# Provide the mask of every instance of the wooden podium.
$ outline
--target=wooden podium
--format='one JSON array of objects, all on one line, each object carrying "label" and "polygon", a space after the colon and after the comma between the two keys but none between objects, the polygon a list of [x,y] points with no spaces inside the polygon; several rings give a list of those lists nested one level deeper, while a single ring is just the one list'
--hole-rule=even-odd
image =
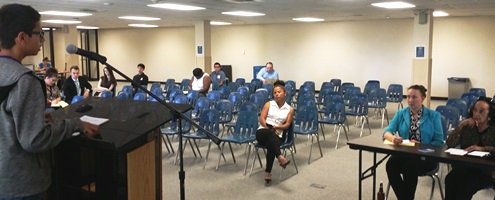
[{"label": "wooden podium", "polygon": [[[162,198],[161,147],[161,135],[160,126],[172,119],[172,112],[159,103],[144,101],[123,100],[96,98],[91,98],[54,112],[52,116],[56,119],[78,117],[85,115],[110,119],[107,123],[100,126],[100,133],[97,137],[90,139],[80,136],[76,136],[61,143],[54,151],[53,186],[52,199],[67,200],[65,199],[78,200],[96,199],[101,200],[117,199],[142,200],[154,199],[158,200]],[[75,112],[76,107],[84,103],[94,106],[92,110],[86,113],[79,113]],[[190,105],[179,105],[175,104],[174,107],[184,112],[190,109]]]}]

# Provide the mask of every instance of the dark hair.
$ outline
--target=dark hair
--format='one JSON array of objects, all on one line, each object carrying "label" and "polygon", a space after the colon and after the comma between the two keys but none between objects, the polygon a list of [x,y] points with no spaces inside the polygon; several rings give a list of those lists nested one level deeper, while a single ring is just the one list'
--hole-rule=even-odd
[{"label": "dark hair", "polygon": [[473,105],[470,109],[468,117],[471,118],[473,117],[473,111],[476,104],[480,101],[482,101],[488,104],[489,106],[489,111],[488,116],[489,120],[488,124],[491,125],[495,125],[495,105],[491,100],[491,98],[489,98],[481,96]]},{"label": "dark hair", "polygon": [[219,65],[221,68],[221,64],[219,62],[215,62],[214,65],[215,67],[215,65]]},{"label": "dark hair", "polygon": [[271,62],[267,62],[265,65],[265,66],[269,64],[271,64],[273,67],[273,63]]},{"label": "dark hair", "polygon": [[33,30],[36,26],[36,22],[37,24],[40,20],[41,16],[35,9],[30,6],[18,4],[8,4],[0,7],[0,44],[2,48],[7,49],[11,49],[15,44],[15,39],[21,31],[32,37]]},{"label": "dark hair", "polygon": [[140,63],[136,66],[138,67],[142,67],[144,71],[145,68],[145,65],[141,63]]},{"label": "dark hair", "polygon": [[42,61],[47,61],[48,63],[49,59],[50,58],[46,57],[45,58],[44,57]]},{"label": "dark hair", "polygon": [[196,78],[200,78],[203,74],[203,73],[202,69],[198,68],[196,68],[193,70],[193,74]]},{"label": "dark hair", "polygon": [[275,87],[279,87],[283,89],[285,93],[286,91],[285,86],[285,82],[281,80],[278,80],[273,83],[274,87],[275,89]]},{"label": "dark hair", "polygon": [[45,78],[49,78],[56,77],[58,74],[57,68],[56,70],[54,67],[51,67],[47,69],[45,73]]},{"label": "dark hair", "polygon": [[79,70],[79,67],[76,65],[75,65],[71,67],[70,70],[71,72],[74,68],[74,70]]},{"label": "dark hair", "polygon": [[421,94],[422,97],[426,97],[426,94],[427,90],[423,85],[419,85],[415,84],[417,85],[413,85],[408,88],[408,90],[411,89],[418,90]]},{"label": "dark hair", "polygon": [[113,71],[106,67],[104,67],[103,70],[107,69],[108,73],[109,71],[110,81],[108,78],[105,73],[104,75],[103,73],[102,79],[103,85],[107,85],[108,81],[109,82],[115,86],[116,86],[116,80],[114,76]]}]

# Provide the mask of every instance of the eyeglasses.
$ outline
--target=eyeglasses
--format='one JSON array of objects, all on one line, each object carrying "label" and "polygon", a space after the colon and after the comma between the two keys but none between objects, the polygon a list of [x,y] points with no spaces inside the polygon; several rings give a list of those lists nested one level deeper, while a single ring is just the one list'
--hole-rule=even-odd
[{"label": "eyeglasses", "polygon": [[44,31],[42,30],[38,31],[33,31],[30,33],[39,35],[40,38],[43,38],[44,36]]}]

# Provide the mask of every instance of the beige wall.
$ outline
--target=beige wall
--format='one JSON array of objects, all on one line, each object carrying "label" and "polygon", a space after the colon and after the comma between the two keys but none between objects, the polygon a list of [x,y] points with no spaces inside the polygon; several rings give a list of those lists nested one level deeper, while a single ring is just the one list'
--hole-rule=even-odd
[{"label": "beige wall", "polygon": [[[353,82],[362,88],[368,79],[379,79],[383,88],[392,83],[399,83],[407,86],[411,84],[411,70],[414,48],[412,43],[413,19],[391,19],[383,20],[285,24],[230,26],[212,26],[212,61],[233,65],[233,78],[244,77],[249,81],[252,77],[252,65],[263,65],[268,61],[272,61],[281,78],[296,80],[298,85],[307,80],[314,80],[318,85],[333,78],[339,78],[344,81]],[[433,53],[432,96],[448,97],[447,76],[466,76],[471,78],[473,86],[486,88],[489,96],[495,94],[491,79],[495,74],[495,59],[492,55],[495,51],[495,17],[482,17],[450,18],[436,18],[434,24]],[[100,53],[107,56],[109,62],[131,76],[135,74],[137,63],[142,62],[147,65],[146,72],[152,81],[163,81],[168,78],[175,78],[178,82],[183,78],[190,78],[192,70],[195,66],[194,27],[180,27],[182,28],[125,29],[100,30]]]}]

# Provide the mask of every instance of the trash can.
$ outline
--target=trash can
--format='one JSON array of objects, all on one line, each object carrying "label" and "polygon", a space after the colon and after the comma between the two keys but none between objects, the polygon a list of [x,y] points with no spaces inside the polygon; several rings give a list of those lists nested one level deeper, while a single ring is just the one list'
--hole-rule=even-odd
[{"label": "trash can", "polygon": [[469,78],[463,77],[450,77],[448,78],[447,78],[449,83],[448,86],[448,97],[451,98],[459,98],[461,97],[463,93],[468,92],[469,88]]}]

